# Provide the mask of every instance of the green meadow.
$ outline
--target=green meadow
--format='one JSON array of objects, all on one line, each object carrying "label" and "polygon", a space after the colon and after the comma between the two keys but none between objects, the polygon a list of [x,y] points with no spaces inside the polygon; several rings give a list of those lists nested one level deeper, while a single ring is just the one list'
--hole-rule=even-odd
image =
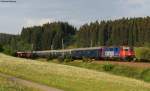
[{"label": "green meadow", "polygon": [[[58,64],[54,63],[42,62],[34,60],[11,57],[3,54],[0,54],[0,71],[1,73],[10,75],[27,80],[47,85],[51,87],[53,87],[61,89],[65,91],[150,91],[150,83],[145,82],[143,81],[125,77],[113,75],[108,73],[95,71],[93,70],[77,67],[66,65]],[[21,90],[15,90],[15,91],[19,91]],[[25,91],[29,91],[31,90],[26,90]],[[3,91],[7,91],[9,90],[5,90]],[[20,91],[24,91],[24,90],[22,90]]]}]

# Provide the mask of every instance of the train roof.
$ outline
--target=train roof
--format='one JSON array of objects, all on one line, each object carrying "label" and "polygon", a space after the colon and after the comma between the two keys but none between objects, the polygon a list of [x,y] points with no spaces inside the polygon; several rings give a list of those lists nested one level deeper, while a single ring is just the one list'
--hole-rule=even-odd
[{"label": "train roof", "polygon": [[[57,52],[65,52],[74,51],[87,50],[91,50],[105,48],[110,47],[108,48],[118,47],[116,46],[101,46],[99,47],[93,47],[83,48],[79,48],[69,49],[55,50],[51,50],[37,51],[32,51],[34,54],[34,52],[39,53],[44,53]],[[121,47],[128,47],[126,46],[118,46]],[[28,52],[32,52],[30,51],[25,51]],[[18,53],[19,53],[19,52],[18,51]]]},{"label": "train roof", "polygon": [[40,53],[45,52],[43,53],[50,52],[65,52],[72,51],[85,50],[90,50],[99,49],[103,47],[91,47],[89,48],[80,48],[68,49],[56,50],[51,50],[39,51],[32,51],[34,52],[38,52]]}]

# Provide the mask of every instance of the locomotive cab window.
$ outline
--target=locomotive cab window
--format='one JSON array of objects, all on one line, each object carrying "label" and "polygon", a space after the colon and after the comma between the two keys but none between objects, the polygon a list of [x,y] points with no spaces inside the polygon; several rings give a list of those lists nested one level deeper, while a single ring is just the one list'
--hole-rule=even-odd
[{"label": "locomotive cab window", "polygon": [[119,49],[118,48],[114,48],[114,51],[119,51]]},{"label": "locomotive cab window", "polygon": [[110,48],[110,51],[113,51],[113,48]]}]

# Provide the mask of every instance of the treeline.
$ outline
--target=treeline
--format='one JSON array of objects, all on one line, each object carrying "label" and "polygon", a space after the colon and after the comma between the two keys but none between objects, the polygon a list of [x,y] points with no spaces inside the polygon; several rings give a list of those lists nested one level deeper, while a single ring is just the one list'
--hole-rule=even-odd
[{"label": "treeline", "polygon": [[7,34],[3,33],[0,33],[0,52],[3,52],[7,54],[11,54],[10,50],[13,48],[10,48],[12,39],[19,37],[16,35]]},{"label": "treeline", "polygon": [[15,55],[15,52],[18,51],[25,51],[32,50],[32,48],[30,44],[24,41],[20,38],[20,35],[14,35],[1,33],[0,36],[0,52],[4,52],[5,54],[14,55]]},{"label": "treeline", "polygon": [[59,22],[55,22],[53,23],[49,23],[45,24],[42,26],[36,26],[27,28],[23,28],[21,35],[21,39],[25,41],[33,46],[33,50],[44,50],[57,49],[61,49],[66,47],[70,45],[74,42],[74,36],[76,33],[76,28],[75,28],[67,23]]},{"label": "treeline", "polygon": [[[98,21],[88,24],[86,24],[80,27],[79,31],[77,33],[77,39],[76,43],[78,47],[88,47],[105,46],[133,46],[137,48],[135,48],[136,56],[139,60],[140,59],[147,61],[145,60],[150,60],[150,37],[149,39],[150,33],[150,17],[146,17],[144,18],[123,18],[118,20],[110,21],[112,20],[107,21],[103,21],[99,22]],[[141,48],[138,48],[139,47]]]},{"label": "treeline", "polygon": [[10,44],[9,43],[11,42],[12,38],[16,37],[17,35],[6,34],[4,33],[0,33],[0,45]]},{"label": "treeline", "polygon": [[117,45],[124,46],[142,46],[149,45],[150,41],[150,37],[149,39],[150,33],[150,17],[145,17],[147,18],[129,18],[131,19],[125,18],[121,19],[112,21],[111,20],[107,21],[103,21],[99,23],[98,21],[88,24],[81,26],[77,34],[77,45],[80,47],[100,46],[119,46]]},{"label": "treeline", "polygon": [[36,26],[24,28],[22,30],[21,35],[17,35],[13,36],[14,35],[8,35],[6,34],[0,35],[0,52],[2,52],[3,50],[4,53],[13,55],[18,51],[24,51],[41,50],[59,49],[65,48],[71,45],[75,42],[75,37],[74,37],[76,33],[77,32],[75,27],[72,26],[67,23],[63,22],[56,22],[52,23],[49,23],[45,24],[42,26]]}]

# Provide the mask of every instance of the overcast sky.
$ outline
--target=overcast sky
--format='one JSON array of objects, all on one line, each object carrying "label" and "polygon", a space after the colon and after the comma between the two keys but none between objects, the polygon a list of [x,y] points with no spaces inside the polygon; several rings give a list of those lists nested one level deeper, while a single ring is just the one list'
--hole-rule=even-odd
[{"label": "overcast sky", "polygon": [[66,21],[73,25],[77,27],[81,26],[82,24],[97,20],[102,21],[100,20],[116,19],[124,17],[138,17],[149,16],[150,14],[150,0],[15,0],[18,2],[16,3],[0,3],[0,32],[7,33],[11,33],[16,34],[20,33],[21,30],[23,26],[27,26],[40,25],[44,23],[56,21]]}]

